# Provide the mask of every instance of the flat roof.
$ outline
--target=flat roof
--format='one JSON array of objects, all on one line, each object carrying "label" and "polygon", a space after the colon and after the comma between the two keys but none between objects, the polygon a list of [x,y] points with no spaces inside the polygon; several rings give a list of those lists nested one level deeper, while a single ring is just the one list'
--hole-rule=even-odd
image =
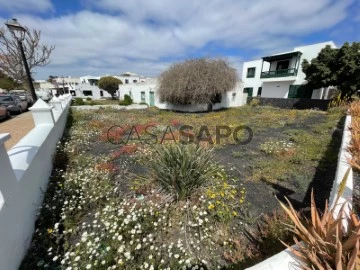
[{"label": "flat roof", "polygon": [[294,56],[295,55],[300,55],[303,53],[299,51],[292,51],[294,52],[290,52],[274,55],[263,57],[261,58],[265,61],[266,61],[283,60],[288,59]]}]

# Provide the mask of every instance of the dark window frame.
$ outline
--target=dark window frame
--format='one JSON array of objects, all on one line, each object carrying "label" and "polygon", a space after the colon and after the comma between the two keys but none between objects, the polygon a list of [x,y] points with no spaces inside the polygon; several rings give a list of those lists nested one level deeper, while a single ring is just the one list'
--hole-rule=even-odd
[{"label": "dark window frame", "polygon": [[92,90],[83,90],[83,95],[86,96],[93,96]]},{"label": "dark window frame", "polygon": [[247,76],[245,77],[250,78],[254,78],[256,73],[256,67],[251,67],[247,68]]}]

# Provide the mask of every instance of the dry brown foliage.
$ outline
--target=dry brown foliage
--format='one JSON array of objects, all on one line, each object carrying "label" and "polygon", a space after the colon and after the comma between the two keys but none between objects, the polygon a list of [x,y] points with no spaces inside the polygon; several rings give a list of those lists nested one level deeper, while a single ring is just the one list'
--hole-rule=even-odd
[{"label": "dry brown foliage", "polygon": [[160,75],[159,82],[159,90],[160,100],[163,102],[168,102],[174,104],[206,104],[215,103],[217,98],[221,94],[225,93],[235,88],[238,78],[236,70],[230,66],[226,60],[222,59],[217,59],[202,58],[198,59],[194,59],[179,63],[174,64],[167,70]]},{"label": "dry brown foliage", "polygon": [[[313,193],[311,195],[311,221],[302,222],[299,218],[296,212],[289,201],[287,206],[280,202],[281,206],[289,216],[296,226],[292,229],[295,235],[294,240],[297,247],[294,248],[284,243],[301,261],[300,263],[303,269],[310,270],[314,269],[325,270],[335,269],[338,270],[350,270],[359,269],[360,265],[360,254],[359,250],[360,240],[360,223],[358,217],[353,212],[348,218],[344,212],[345,205],[344,203],[337,218],[334,218],[334,208],[330,209],[327,203],[323,214],[319,213],[316,206]],[[348,234],[343,231],[342,222],[346,218],[348,222]],[[335,205],[338,203],[339,193],[335,203]]]},{"label": "dry brown foliage", "polygon": [[[0,69],[7,75],[11,77],[16,80],[23,81],[27,80],[26,74],[17,40],[13,34],[10,34],[8,30],[4,28],[0,28]],[[40,43],[41,36],[41,32],[36,30],[31,30],[25,27],[26,31],[24,35],[24,39],[22,43],[25,55],[29,66],[30,72],[33,72],[34,68],[43,66],[47,65],[50,61],[50,56],[55,47],[53,46],[44,45]]]},{"label": "dry brown foliage", "polygon": [[349,148],[349,150],[351,154],[351,158],[349,161],[351,165],[354,169],[360,170],[360,101],[355,101],[351,103],[349,107],[350,113],[352,117],[351,126],[351,136],[352,134],[351,142]]}]

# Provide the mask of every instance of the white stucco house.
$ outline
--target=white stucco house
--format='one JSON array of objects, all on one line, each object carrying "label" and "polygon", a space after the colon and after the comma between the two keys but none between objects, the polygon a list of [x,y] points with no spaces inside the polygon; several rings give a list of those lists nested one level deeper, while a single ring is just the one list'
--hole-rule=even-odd
[{"label": "white stucco house", "polygon": [[[95,76],[89,75],[78,77],[59,77],[54,79],[52,83],[44,80],[40,80],[36,81],[40,85],[39,89],[50,90],[54,95],[59,94],[63,91],[66,93],[70,93],[73,97],[87,98],[96,99],[109,98],[112,96],[106,91],[101,89],[97,86],[97,82],[104,76],[112,76],[117,78],[121,80],[125,84],[133,84],[139,82],[143,82],[147,79],[144,77],[130,72],[126,72],[118,76],[116,75],[111,75]],[[118,93],[115,95],[118,96]]]},{"label": "white stucco house", "polygon": [[[134,103],[145,103],[151,106],[155,106],[161,109],[168,109],[172,110],[192,112],[201,111],[206,111],[208,104],[198,105],[176,105],[165,103],[160,102],[158,92],[158,80],[155,78],[147,78],[145,81],[134,84],[123,84],[119,85],[119,93],[120,99],[124,99],[124,95],[128,95],[132,98]],[[246,98],[247,96],[243,94],[242,87],[242,82],[239,82],[233,90],[226,93],[222,95],[221,103],[215,103],[212,108],[215,110],[223,108],[236,107],[246,104]]]},{"label": "white stucco house", "polygon": [[[130,72],[126,72],[120,75],[111,75],[107,74],[102,76],[95,76],[89,75],[80,77],[78,86],[74,89],[69,90],[73,97],[80,97],[85,98],[89,97],[95,99],[110,98],[111,96],[107,91],[100,89],[97,85],[98,81],[103,77],[107,76],[111,76],[117,78],[122,81],[123,85],[130,85],[135,84],[140,82],[144,82],[148,79],[146,77],[138,75]],[[115,95],[119,98],[119,91]]]},{"label": "white stucco house", "polygon": [[305,79],[305,75],[302,71],[301,64],[304,59],[310,61],[317,56],[321,49],[328,45],[336,49],[336,45],[331,41],[327,42],[320,43],[299,47],[295,47],[293,51],[285,52],[273,55],[261,57],[262,59],[246,62],[243,63],[242,79],[244,83],[244,93],[247,93],[249,97],[254,97],[258,96],[270,98],[309,98],[326,99],[330,88],[314,90],[306,88],[307,81]]},{"label": "white stucco house", "polygon": [[[199,105],[189,105],[183,106],[164,103],[160,102],[157,92],[158,86],[158,80],[155,78],[144,77],[130,72],[126,72],[120,75],[115,75],[93,76],[92,75],[82,76],[77,78],[65,77],[56,78],[52,84],[43,80],[40,88],[52,90],[55,95],[59,89],[71,94],[73,98],[86,98],[97,99],[110,98],[111,96],[108,92],[99,88],[97,84],[101,77],[108,76],[116,77],[123,82],[119,85],[119,89],[115,95],[118,99],[122,100],[126,94],[132,98],[134,103],[145,103],[151,106],[155,106],[161,109],[168,109],[191,112],[194,111],[203,111],[207,110],[207,104]],[[236,107],[246,104],[247,95],[243,94],[243,84],[240,80],[234,89],[222,95],[221,102],[213,104],[213,109],[216,110],[221,108]]]},{"label": "white stucco house", "polygon": [[35,84],[37,84],[39,89],[47,90],[51,91],[56,90],[56,86],[52,83],[45,80],[37,80],[36,79]]}]

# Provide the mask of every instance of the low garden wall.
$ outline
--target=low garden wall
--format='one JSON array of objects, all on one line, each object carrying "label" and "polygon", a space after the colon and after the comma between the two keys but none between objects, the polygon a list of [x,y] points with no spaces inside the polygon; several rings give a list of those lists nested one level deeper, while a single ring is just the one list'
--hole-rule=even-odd
[{"label": "low garden wall", "polygon": [[[353,187],[353,175],[352,170],[347,158],[350,156],[348,149],[351,139],[351,133],[350,129],[351,121],[351,116],[347,114],[345,122],[344,129],[341,146],[339,152],[336,172],[334,182],[333,180],[333,185],[329,200],[329,207],[335,207],[334,216],[338,216],[341,206],[344,204],[350,204],[351,206]],[[296,259],[289,249],[283,251],[254,266],[246,269],[248,270],[278,270],[301,269]],[[346,185],[340,197],[337,205],[335,205],[336,197],[339,192],[340,184],[342,181],[348,170],[350,171],[347,177]],[[345,211],[350,212],[351,207],[345,207]],[[345,226],[348,224],[342,224]]]},{"label": "low garden wall", "polygon": [[38,210],[41,205],[44,193],[46,190],[48,181],[52,168],[52,157],[55,151],[57,143],[62,136],[66,123],[69,107],[71,100],[71,94],[52,99],[51,106],[39,99],[30,109],[33,115],[35,127],[12,148],[7,152],[3,143],[10,138],[10,134],[0,134],[0,270],[14,270],[18,268],[30,244],[34,230],[35,223]]},{"label": "low garden wall", "polygon": [[266,98],[248,97],[247,100],[247,104],[248,104],[254,99],[260,100],[259,101],[259,105],[264,106],[272,106],[287,109],[312,109],[327,110],[329,104],[331,100],[310,99],[300,98]]}]

